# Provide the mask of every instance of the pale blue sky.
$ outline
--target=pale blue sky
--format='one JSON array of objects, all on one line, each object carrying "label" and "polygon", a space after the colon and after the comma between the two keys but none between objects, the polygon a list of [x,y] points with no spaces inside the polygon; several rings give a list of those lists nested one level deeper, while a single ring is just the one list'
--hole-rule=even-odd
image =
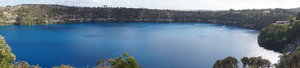
[{"label": "pale blue sky", "polygon": [[23,4],[56,4],[74,6],[94,6],[94,7],[106,5],[110,6],[119,7],[123,7],[142,8],[169,9],[188,10],[226,10],[231,8],[236,9],[249,9],[258,8],[256,9],[265,8],[293,8],[300,7],[300,0],[0,0],[0,6],[14,5]]}]

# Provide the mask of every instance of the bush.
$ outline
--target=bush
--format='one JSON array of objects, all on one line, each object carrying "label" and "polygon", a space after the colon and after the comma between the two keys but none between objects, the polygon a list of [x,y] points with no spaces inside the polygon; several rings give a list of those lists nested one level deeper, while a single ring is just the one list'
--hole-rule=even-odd
[{"label": "bush", "polygon": [[300,61],[300,49],[299,51],[300,47],[298,47],[296,51],[294,53],[286,55],[281,56],[280,60],[279,60],[277,65],[276,63],[276,68],[299,68],[300,67],[299,63],[300,65],[299,59]]},{"label": "bush", "polygon": [[128,53],[124,53],[122,54],[118,57],[117,57],[114,59],[109,59],[105,60],[103,59],[97,62],[97,66],[100,67],[106,67],[121,68],[141,68],[136,60],[132,55],[131,57]]},{"label": "bush", "polygon": [[295,20],[295,21],[289,24],[275,24],[275,23],[268,26],[263,29],[258,37],[258,42],[260,45],[261,46],[266,48],[269,49],[279,52],[283,52],[282,50],[287,46],[285,45],[292,44],[293,44],[297,42],[300,38],[300,20]]},{"label": "bush", "polygon": [[13,64],[13,68],[42,68],[38,65],[34,66],[36,65],[30,65],[28,62],[24,61],[17,61],[19,62],[14,62]]},{"label": "bush", "polygon": [[249,68],[247,67],[252,68],[270,68],[271,64],[270,61],[266,60],[267,59],[263,59],[260,57],[253,57],[247,58],[249,57],[243,57],[241,60],[243,64],[243,67],[245,68]]},{"label": "bush", "polygon": [[16,58],[16,57],[11,51],[11,49],[7,44],[4,39],[4,37],[0,36],[0,68],[11,68],[12,66],[12,62],[14,62]]},{"label": "bush", "polygon": [[214,63],[213,68],[238,68],[238,64],[237,66],[238,62],[237,59],[233,57],[230,56],[222,60],[218,60]]},{"label": "bush", "polygon": [[63,65],[63,64],[59,66],[55,66],[52,68],[75,68],[75,67],[68,65]]},{"label": "bush", "polygon": [[287,24],[272,24],[268,26],[263,29],[258,37],[258,43],[261,44],[259,45],[268,49],[274,50],[278,52],[281,52],[284,47],[284,45],[288,44],[289,43],[290,43],[292,35],[293,29],[292,31],[292,27]]}]

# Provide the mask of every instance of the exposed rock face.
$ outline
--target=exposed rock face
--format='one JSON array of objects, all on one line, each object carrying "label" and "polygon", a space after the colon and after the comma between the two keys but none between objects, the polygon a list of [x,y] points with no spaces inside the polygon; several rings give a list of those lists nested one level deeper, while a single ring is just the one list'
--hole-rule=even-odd
[{"label": "exposed rock face", "polygon": [[[31,25],[42,24],[62,23],[73,22],[203,22],[221,24],[230,25],[234,25],[243,27],[256,29],[260,29],[269,24],[278,20],[283,20],[289,16],[295,14],[294,12],[289,12],[283,9],[264,9],[256,10],[258,9],[246,10],[242,10],[220,11],[187,11],[165,10],[149,9],[137,8],[133,8],[111,7],[77,7],[57,5],[29,4],[21,5],[6,7],[0,7],[0,23],[3,24]],[[268,13],[265,12],[268,11]]]}]

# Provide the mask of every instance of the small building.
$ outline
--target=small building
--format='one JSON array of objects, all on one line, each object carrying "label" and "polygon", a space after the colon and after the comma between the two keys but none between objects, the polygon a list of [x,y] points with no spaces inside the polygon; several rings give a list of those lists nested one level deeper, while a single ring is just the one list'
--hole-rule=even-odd
[{"label": "small building", "polygon": [[291,22],[287,21],[276,21],[276,24],[289,24]]}]

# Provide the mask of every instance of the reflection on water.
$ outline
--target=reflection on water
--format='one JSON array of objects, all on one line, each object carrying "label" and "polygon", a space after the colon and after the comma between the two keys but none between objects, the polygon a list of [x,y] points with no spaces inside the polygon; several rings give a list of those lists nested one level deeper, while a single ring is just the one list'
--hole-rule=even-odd
[{"label": "reflection on water", "polygon": [[229,26],[225,26],[212,24],[196,23],[171,23],[173,24],[165,23],[82,23],[80,24],[63,24],[49,25],[27,26],[6,26],[0,27],[0,35],[5,36],[8,43],[12,48],[17,57],[17,60],[22,60],[27,61],[32,64],[37,64],[48,67],[63,64],[68,64],[78,66],[95,65],[96,61],[102,58],[109,58],[118,56],[121,52],[127,52],[132,55],[135,56],[139,63],[145,68],[211,68],[214,62],[219,59],[222,59],[228,56],[233,56],[239,59],[242,57],[252,57],[261,56],[264,58],[269,59],[273,64],[277,61],[280,54],[276,52],[270,51],[258,46],[257,41],[257,36],[259,31]]}]

